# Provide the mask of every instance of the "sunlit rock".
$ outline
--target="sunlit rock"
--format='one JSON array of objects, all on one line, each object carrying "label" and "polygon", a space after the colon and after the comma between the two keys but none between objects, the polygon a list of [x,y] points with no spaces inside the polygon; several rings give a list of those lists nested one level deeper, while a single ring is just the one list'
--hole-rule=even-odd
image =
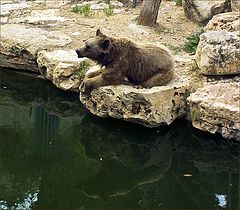
[{"label": "sunlit rock", "polygon": [[186,97],[189,84],[189,77],[178,77],[168,84],[163,86],[155,87],[148,89],[138,88],[131,86],[118,85],[116,86],[105,86],[94,90],[89,97],[80,92],[80,99],[83,104],[90,110],[90,112],[100,117],[111,117],[128,121],[141,124],[148,127],[156,127],[165,124],[169,125],[177,118],[185,115],[186,107]]},{"label": "sunlit rock", "polygon": [[45,10],[34,10],[28,15],[26,17],[14,18],[9,22],[12,23],[25,23],[37,25],[50,24],[55,24],[59,22],[63,22],[67,20],[63,17],[59,15],[59,9],[47,9]]},{"label": "sunlit rock", "polygon": [[33,2],[41,5],[44,5],[49,8],[59,8],[69,3],[74,2],[71,0],[36,0]]},{"label": "sunlit rock", "polygon": [[8,21],[8,17],[0,17],[0,23],[3,24],[7,23]]},{"label": "sunlit rock", "polygon": [[228,0],[212,1],[206,0],[208,1],[194,0],[183,0],[182,5],[183,3],[184,12],[188,19],[189,19],[195,22],[202,23],[206,22],[212,18],[213,16],[214,15],[225,12],[227,12],[231,11],[230,1]]},{"label": "sunlit rock", "polygon": [[[92,10],[102,10],[110,7],[109,6],[109,5],[115,8],[123,7],[123,3],[122,3],[118,1],[110,1],[110,4],[108,4],[103,1],[102,2],[100,1],[85,1],[81,3],[76,5],[77,6],[79,7],[90,6],[88,7]],[[75,6],[71,6],[74,7],[75,7]]]},{"label": "sunlit rock", "polygon": [[37,54],[40,50],[45,49],[50,50],[55,48],[66,47],[72,41],[70,37],[61,32],[57,31],[49,31],[39,28],[30,27],[20,24],[7,24],[1,26],[0,49],[0,66],[6,68],[12,68],[20,70],[28,70],[38,72],[37,61],[36,63],[37,58]]},{"label": "sunlit rock", "polygon": [[1,2],[1,8],[0,6],[1,12],[1,16],[6,16],[10,15],[12,11],[26,9],[31,8],[31,5],[28,3],[24,1],[18,3],[8,2],[6,1],[4,5],[4,1]]},{"label": "sunlit rock", "polygon": [[240,97],[239,93],[240,87],[239,82],[231,83],[229,82],[225,83],[221,82],[216,84],[207,84],[202,88],[198,89],[195,93],[191,94],[188,100],[190,107],[191,114],[193,126],[204,131],[207,131],[211,133],[221,133],[223,137],[228,138],[232,138],[240,140],[240,105],[239,107]]},{"label": "sunlit rock", "polygon": [[38,57],[37,61],[41,72],[46,78],[51,80],[58,88],[65,90],[69,90],[77,92],[79,91],[79,87],[80,83],[89,67],[93,64],[92,63],[89,59],[85,58],[79,58],[74,50],[58,50],[54,51],[41,51],[38,53]]},{"label": "sunlit rock", "polygon": [[209,75],[229,75],[240,74],[240,41],[239,37],[236,33],[230,32],[225,31],[227,30],[220,30],[218,31],[212,31],[204,33],[200,37],[200,42],[199,42],[195,57],[196,62],[201,71],[202,74]]},{"label": "sunlit rock", "polygon": [[240,29],[240,24],[239,22],[240,18],[240,14],[237,12],[227,12],[229,13],[224,13],[213,16],[213,17],[209,22],[205,28],[205,32],[212,31],[222,30],[226,30],[229,32],[236,32],[236,34],[238,34]]}]

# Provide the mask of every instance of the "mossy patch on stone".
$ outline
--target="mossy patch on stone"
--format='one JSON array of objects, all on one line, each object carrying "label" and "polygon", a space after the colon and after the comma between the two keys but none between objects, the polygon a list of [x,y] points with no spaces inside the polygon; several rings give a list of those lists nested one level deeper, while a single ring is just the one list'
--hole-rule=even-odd
[{"label": "mossy patch on stone", "polygon": [[73,73],[73,75],[77,75],[80,79],[83,79],[86,73],[90,67],[91,66],[91,62],[86,60],[87,61],[83,61],[79,64],[79,68]]},{"label": "mossy patch on stone", "polygon": [[192,108],[191,111],[191,117],[192,121],[200,121],[200,114],[199,110],[195,109],[197,108]]}]

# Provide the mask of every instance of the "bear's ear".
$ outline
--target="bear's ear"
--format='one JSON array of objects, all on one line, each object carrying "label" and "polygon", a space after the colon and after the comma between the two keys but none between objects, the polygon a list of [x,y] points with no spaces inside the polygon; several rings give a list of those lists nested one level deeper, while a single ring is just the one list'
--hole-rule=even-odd
[{"label": "bear's ear", "polygon": [[104,34],[99,30],[101,29],[97,29],[96,34],[96,36],[104,36]]},{"label": "bear's ear", "polygon": [[104,51],[105,50],[109,47],[110,43],[110,40],[108,39],[106,39],[102,42],[101,47]]}]

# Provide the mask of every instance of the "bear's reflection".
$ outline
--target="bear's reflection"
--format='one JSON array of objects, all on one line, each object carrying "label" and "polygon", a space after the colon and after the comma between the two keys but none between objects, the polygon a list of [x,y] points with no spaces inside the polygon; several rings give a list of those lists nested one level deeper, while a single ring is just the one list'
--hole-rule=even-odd
[{"label": "bear's reflection", "polygon": [[[117,121],[119,127],[112,126],[106,121],[100,123],[99,119],[95,119],[95,124],[91,121],[85,121],[85,118],[82,123],[86,125],[81,131],[81,136],[86,136],[89,138],[83,138],[82,142],[86,149],[86,154],[91,157],[100,161],[101,161],[101,169],[98,174],[92,177],[88,180],[79,184],[79,186],[86,194],[90,195],[114,196],[117,194],[125,194],[128,192],[134,187],[141,184],[154,182],[164,176],[165,174],[171,166],[172,158],[172,144],[171,140],[174,136],[176,132],[168,131],[160,134],[155,130],[146,129],[129,125],[130,127],[125,126]],[[132,131],[129,129],[137,129]]]}]

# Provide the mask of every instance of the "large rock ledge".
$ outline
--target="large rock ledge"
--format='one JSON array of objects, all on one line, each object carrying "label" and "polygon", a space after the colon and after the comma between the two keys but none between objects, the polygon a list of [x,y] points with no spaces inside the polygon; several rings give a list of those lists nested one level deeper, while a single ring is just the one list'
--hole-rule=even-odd
[{"label": "large rock ledge", "polygon": [[231,139],[232,137],[240,142],[240,97],[239,93],[240,89],[240,84],[236,82],[234,83],[226,83],[208,84],[203,87],[198,89],[195,93],[191,94],[188,100],[190,106],[192,121],[194,127],[212,133],[221,133],[223,137]]},{"label": "large rock ledge", "polygon": [[36,28],[23,25],[19,24],[9,24],[5,25],[1,25],[1,30],[0,53],[0,66],[6,68],[12,68],[16,69],[33,71],[38,72],[38,66],[36,61],[37,59],[37,53],[41,50],[47,49],[50,50],[56,48],[65,47],[72,42],[71,38],[64,34],[58,31],[48,31],[40,28]]},{"label": "large rock ledge", "polygon": [[92,113],[100,117],[111,117],[124,120],[129,121],[143,125],[149,127],[156,127],[165,124],[169,125],[177,118],[184,116],[186,112],[186,99],[189,86],[189,78],[182,77],[176,79],[167,85],[164,86],[154,87],[150,89],[140,89],[130,86],[118,85],[120,86],[109,86],[101,87],[93,91],[89,97],[80,92],[80,100],[86,107]]}]

